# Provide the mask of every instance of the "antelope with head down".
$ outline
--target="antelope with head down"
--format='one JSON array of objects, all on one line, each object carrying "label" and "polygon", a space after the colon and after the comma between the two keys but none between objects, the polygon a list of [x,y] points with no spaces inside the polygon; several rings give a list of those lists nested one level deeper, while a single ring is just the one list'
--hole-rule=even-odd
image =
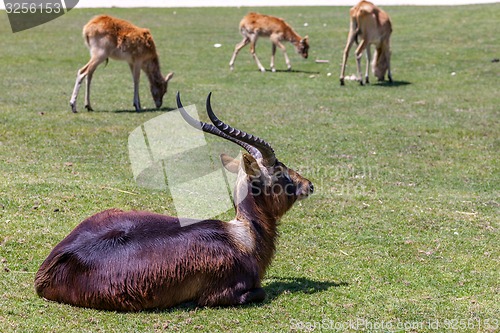
[{"label": "antelope with head down", "polygon": [[243,39],[240,43],[236,44],[235,49],[229,64],[231,70],[233,70],[236,57],[241,49],[250,43],[250,51],[261,72],[265,72],[266,70],[259,60],[255,51],[255,47],[257,39],[262,36],[270,38],[272,45],[272,54],[270,66],[272,71],[275,72],[274,59],[277,46],[283,52],[288,70],[291,70],[291,64],[284,45],[281,42],[288,41],[293,44],[296,50],[302,57],[307,59],[308,55],[309,45],[307,36],[303,38],[296,33],[289,24],[282,19],[272,16],[265,15],[252,12],[246,15],[240,22],[240,29]]},{"label": "antelope with head down", "polygon": [[148,29],[140,28],[127,21],[104,15],[93,17],[83,28],[83,35],[86,45],[89,49],[91,58],[87,64],[78,71],[74,89],[70,101],[70,105],[73,112],[77,113],[76,102],[82,81],[86,78],[85,108],[92,112],[90,101],[90,90],[91,82],[94,72],[99,65],[110,58],[128,62],[133,77],[134,89],[133,105],[137,112],[141,110],[139,95],[140,70],[145,72],[149,80],[151,93],[157,108],[162,107],[163,97],[167,91],[168,82],[173,76],[172,72],[165,76],[161,74],[158,54],[151,34]]},{"label": "antelope with head down", "polygon": [[365,81],[369,84],[369,70],[371,59],[371,54],[370,45],[374,44],[376,49],[372,65],[373,72],[379,81],[383,81],[387,71],[389,82],[392,82],[392,77],[390,67],[391,50],[390,49],[390,39],[392,31],[392,27],[390,18],[387,13],[368,1],[362,1],[350,9],[350,28],[345,49],[343,53],[343,60],[341,69],[340,80],[341,85],[344,85],[345,69],[348,56],[351,47],[354,42],[358,43],[358,37],[362,40],[355,51],[355,55],[357,63],[357,69],[358,79],[361,85],[363,85],[363,79],[361,75],[361,59],[363,51],[366,49],[367,61],[365,75]]},{"label": "antelope with head down", "polygon": [[270,145],[263,140],[227,125],[216,117],[211,108],[210,95],[207,99],[207,112],[212,124],[202,122],[191,118],[183,108],[179,95],[177,95],[178,106],[185,120],[193,126],[204,131],[235,143],[247,151],[240,162],[225,155],[220,156],[226,169],[238,173],[234,197],[236,216],[232,221],[206,220],[182,226],[177,218],[144,211],[124,211],[113,209],[101,212],[84,220],[63,240],[52,251],[40,267],[35,279],[35,288],[38,294],[46,299],[82,307],[122,311],[135,311],[158,308],[168,308],[187,301],[194,301],[201,306],[229,306],[262,301],[266,297],[261,282],[274,254],[278,220],[292,207],[295,201],[308,197],[313,191],[312,183],[279,161]]}]

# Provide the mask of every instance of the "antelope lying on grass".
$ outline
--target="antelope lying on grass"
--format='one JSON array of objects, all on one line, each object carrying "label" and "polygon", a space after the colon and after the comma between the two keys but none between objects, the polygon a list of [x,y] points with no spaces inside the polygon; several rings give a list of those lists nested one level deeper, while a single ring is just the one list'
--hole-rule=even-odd
[{"label": "antelope lying on grass", "polygon": [[274,60],[277,46],[281,49],[285,58],[288,70],[291,70],[291,64],[282,41],[288,41],[294,45],[296,50],[303,58],[307,58],[309,46],[307,36],[303,38],[298,35],[284,20],[276,17],[254,13],[249,13],[240,21],[240,29],[243,39],[240,43],[236,44],[235,49],[229,64],[232,71],[236,57],[240,50],[245,46],[250,43],[250,51],[258,66],[261,72],[265,72],[265,69],[257,57],[255,50],[255,45],[258,38],[262,36],[269,37],[272,43],[272,54],[270,67],[273,72],[275,71]]},{"label": "antelope lying on grass", "polygon": [[391,55],[390,46],[390,38],[392,31],[391,21],[388,14],[370,2],[366,1],[362,1],[350,9],[350,28],[346,45],[343,55],[343,59],[340,77],[340,84],[344,85],[345,68],[349,52],[352,45],[355,41],[358,42],[358,37],[361,37],[361,42],[358,46],[355,52],[357,67],[358,78],[362,86],[363,82],[361,75],[361,61],[362,53],[366,48],[367,60],[365,76],[366,83],[369,83],[369,70],[371,58],[370,44],[375,44],[376,49],[372,67],[373,72],[379,81],[383,81],[387,71],[388,73],[388,80],[392,83],[392,77],[390,69],[390,59]]},{"label": "antelope lying on grass", "polygon": [[221,156],[222,162],[229,171],[238,172],[235,194],[236,216],[232,221],[206,220],[181,227],[177,218],[143,211],[106,210],[88,218],[81,223],[53,249],[36,274],[35,287],[38,294],[47,299],[77,306],[120,311],[135,311],[154,308],[168,308],[187,301],[193,301],[202,306],[214,306],[235,305],[261,301],[266,297],[260,283],[274,254],[278,220],[291,208],[295,201],[305,198],[313,192],[312,183],[278,161],[271,146],[263,140],[227,125],[217,118],[210,107],[210,94],[207,100],[207,111],[213,125],[195,120],[186,113],[177,94],[178,107],[186,121],[197,128],[238,144],[248,152],[243,155],[241,164],[226,155]]},{"label": "antelope lying on grass", "polygon": [[141,110],[139,91],[140,74],[141,68],[146,74],[150,83],[150,89],[157,108],[161,107],[164,94],[166,93],[169,80],[173,77],[173,73],[169,73],[165,77],[161,74],[159,60],[151,33],[148,29],[140,28],[124,20],[108,16],[103,15],[92,18],[83,28],[83,36],[86,44],[89,49],[91,57],[90,61],[78,71],[76,81],[70,102],[71,110],[76,113],[76,100],[82,81],[86,77],[86,83],[85,106],[89,112],[93,110],[90,104],[90,87],[93,74],[97,67],[109,58],[126,61],[129,65],[132,73],[134,85],[134,97],[133,104],[137,112]]}]

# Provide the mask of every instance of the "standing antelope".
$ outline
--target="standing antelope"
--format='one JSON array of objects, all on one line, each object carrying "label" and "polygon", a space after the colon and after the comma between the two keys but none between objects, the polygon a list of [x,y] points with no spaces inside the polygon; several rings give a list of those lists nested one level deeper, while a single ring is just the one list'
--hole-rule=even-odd
[{"label": "standing antelope", "polygon": [[264,15],[252,12],[246,15],[240,22],[240,29],[243,39],[240,43],[236,44],[235,49],[229,64],[231,70],[233,70],[236,57],[240,50],[245,46],[250,43],[250,51],[258,66],[261,72],[265,72],[265,69],[257,57],[255,50],[255,45],[258,37],[262,36],[269,37],[272,43],[272,54],[270,66],[272,71],[275,72],[274,59],[277,46],[281,49],[285,58],[288,70],[291,70],[291,64],[282,41],[288,41],[294,45],[296,50],[302,57],[307,59],[309,46],[307,36],[303,38],[298,35],[284,20],[273,16]]},{"label": "standing antelope", "polygon": [[274,254],[278,220],[291,208],[295,201],[305,198],[313,192],[312,183],[278,161],[271,146],[263,140],[227,125],[216,117],[212,110],[209,95],[207,99],[207,112],[212,124],[201,122],[190,117],[183,108],[178,94],[177,104],[185,120],[198,129],[236,143],[248,152],[243,155],[241,163],[225,155],[221,155],[222,162],[229,171],[238,172],[234,201],[236,206],[236,217],[228,222],[217,220],[206,220],[181,227],[178,218],[142,211],[106,210],[88,218],[81,223],[53,249],[36,274],[35,287],[38,294],[47,299],[77,306],[120,311],[136,311],[155,308],[168,308],[187,301],[194,301],[201,306],[213,306],[236,305],[261,301],[266,297],[260,283]]},{"label": "standing antelope", "polygon": [[349,52],[353,42],[358,42],[358,37],[361,37],[361,42],[358,46],[355,52],[357,67],[358,78],[362,86],[363,82],[361,75],[361,62],[362,52],[366,49],[367,60],[365,76],[366,83],[369,83],[369,70],[371,58],[370,44],[375,44],[376,49],[373,61],[372,68],[374,74],[379,81],[383,81],[387,71],[388,73],[388,80],[392,83],[392,77],[390,67],[390,59],[391,55],[390,46],[390,37],[392,32],[392,28],[390,18],[388,14],[370,2],[361,0],[358,4],[350,9],[350,28],[345,49],[344,49],[340,80],[341,85],[344,85],[345,68]]},{"label": "standing antelope", "polygon": [[141,68],[146,74],[150,83],[150,89],[157,108],[161,107],[164,95],[167,91],[168,82],[173,77],[173,73],[169,73],[165,77],[161,74],[159,60],[151,33],[148,29],[140,28],[124,20],[104,15],[93,17],[83,28],[83,35],[86,45],[89,49],[91,57],[90,61],[78,71],[75,86],[70,101],[71,110],[76,114],[76,101],[82,81],[86,76],[85,106],[89,112],[93,110],[90,104],[90,87],[93,74],[98,66],[109,58],[128,62],[133,77],[134,87],[134,97],[133,104],[137,112],[141,110],[139,91],[140,74]]}]

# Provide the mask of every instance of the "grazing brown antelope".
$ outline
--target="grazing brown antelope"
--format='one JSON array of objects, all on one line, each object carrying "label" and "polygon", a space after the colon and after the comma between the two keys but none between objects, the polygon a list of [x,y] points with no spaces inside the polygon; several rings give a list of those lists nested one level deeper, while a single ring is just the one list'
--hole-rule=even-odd
[{"label": "grazing brown antelope", "polygon": [[70,101],[71,110],[76,113],[76,101],[82,81],[86,76],[85,106],[89,112],[93,110],[90,104],[90,89],[93,73],[99,65],[110,58],[128,62],[133,77],[134,87],[134,97],[133,104],[137,112],[141,110],[139,95],[139,86],[141,69],[145,72],[149,80],[151,93],[157,108],[161,107],[164,95],[167,91],[168,82],[173,77],[173,73],[169,73],[165,77],[161,74],[159,60],[151,33],[148,29],[140,28],[127,21],[104,15],[93,17],[83,28],[83,35],[86,45],[89,49],[91,57],[90,61],[78,71],[75,86]]},{"label": "grazing brown antelope", "polygon": [[341,85],[344,85],[345,69],[348,56],[351,47],[354,42],[358,43],[358,37],[360,37],[361,42],[355,51],[355,55],[357,63],[357,71],[360,84],[363,85],[363,80],[361,76],[361,59],[363,51],[366,49],[367,61],[365,75],[365,81],[369,84],[369,70],[371,59],[371,54],[370,45],[375,44],[375,53],[372,65],[373,72],[379,81],[383,81],[387,71],[388,73],[388,80],[392,83],[392,77],[390,67],[390,59],[391,55],[390,44],[390,38],[392,31],[392,27],[390,19],[387,13],[368,1],[360,1],[358,4],[350,9],[350,28],[345,49],[344,49],[340,80]]},{"label": "grazing brown antelope", "polygon": [[288,41],[294,45],[296,50],[302,57],[307,59],[309,46],[307,36],[303,38],[298,35],[284,20],[276,17],[251,12],[242,19],[239,26],[243,39],[240,43],[236,44],[235,49],[229,64],[231,70],[233,70],[236,57],[240,50],[245,46],[250,43],[250,51],[258,66],[261,72],[265,72],[265,69],[257,57],[255,50],[255,45],[258,38],[262,36],[269,37],[272,43],[272,54],[270,66],[272,71],[275,72],[274,59],[277,47],[281,49],[285,58],[288,70],[291,70],[291,64],[284,45],[281,42]]},{"label": "grazing brown antelope", "polygon": [[181,227],[178,218],[142,211],[106,210],[84,220],[63,240],[53,249],[36,274],[35,287],[38,294],[46,299],[83,307],[122,311],[135,311],[157,308],[168,308],[187,301],[194,301],[201,306],[217,306],[236,305],[261,301],[266,297],[261,282],[274,254],[278,220],[291,208],[295,201],[305,198],[314,192],[312,183],[278,161],[271,146],[263,140],[227,125],[216,117],[212,110],[209,95],[207,99],[207,112],[212,124],[201,122],[191,118],[183,108],[178,94],[177,104],[185,120],[198,129],[238,144],[248,152],[243,155],[241,163],[225,155],[221,156],[223,164],[229,171],[238,172],[234,197],[236,216],[232,221],[204,220]]}]

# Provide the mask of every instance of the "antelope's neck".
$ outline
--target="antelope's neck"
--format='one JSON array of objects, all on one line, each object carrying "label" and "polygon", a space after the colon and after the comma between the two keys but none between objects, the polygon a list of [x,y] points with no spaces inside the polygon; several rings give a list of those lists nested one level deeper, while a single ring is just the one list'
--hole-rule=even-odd
[{"label": "antelope's neck", "polygon": [[152,86],[159,86],[164,83],[164,78],[161,73],[158,57],[155,57],[150,60],[144,64],[143,69],[147,76],[149,81]]},{"label": "antelope's neck", "polygon": [[[262,211],[258,206],[255,206],[255,202],[251,205],[247,202],[238,204],[236,218],[232,222],[238,224],[242,230],[246,230],[246,235],[252,239],[251,243],[253,247],[253,254],[257,260],[259,265],[259,274],[262,278],[266,270],[270,264],[274,255],[275,249],[275,244],[277,236],[277,226],[278,220]],[[247,238],[246,240],[240,239],[241,244],[249,244],[250,242]]]},{"label": "antelope's neck", "polygon": [[291,28],[286,32],[285,39],[291,43],[295,45],[296,45],[300,42],[302,38]]}]

